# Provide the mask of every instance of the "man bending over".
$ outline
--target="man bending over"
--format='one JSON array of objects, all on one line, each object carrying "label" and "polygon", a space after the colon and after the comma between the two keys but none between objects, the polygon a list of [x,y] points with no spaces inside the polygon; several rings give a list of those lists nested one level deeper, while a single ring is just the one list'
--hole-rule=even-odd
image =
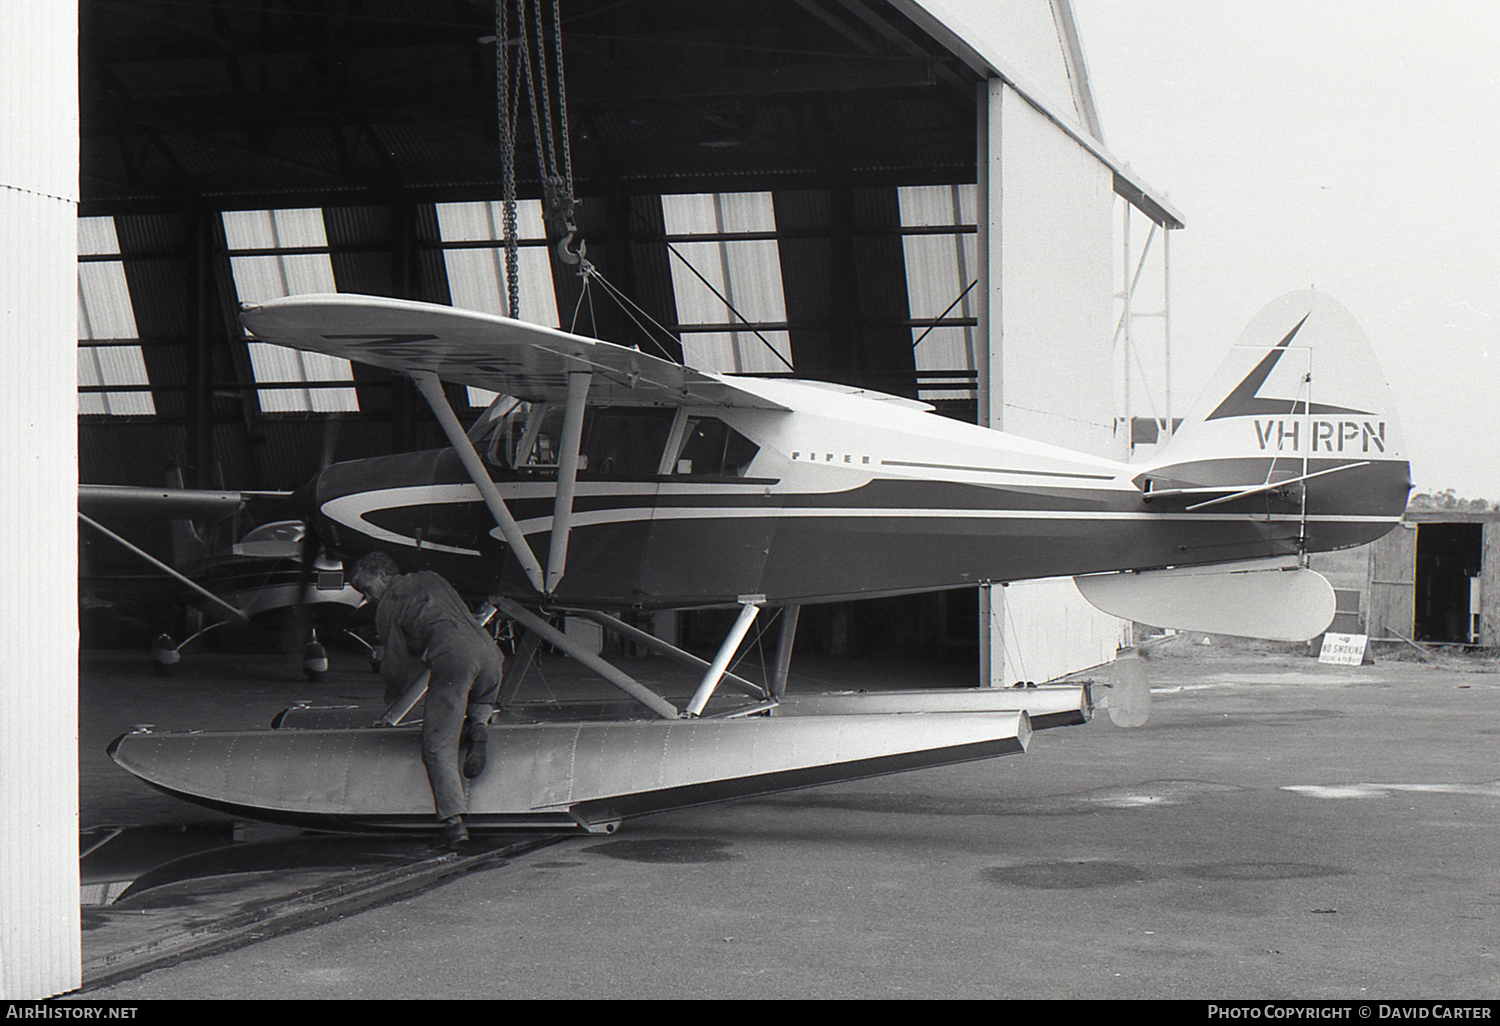
[{"label": "man bending over", "polygon": [[502,657],[493,639],[482,629],[452,586],[438,574],[425,570],[403,575],[390,555],[376,550],[358,559],[349,583],[376,604],[376,626],[385,651],[381,663],[388,695],[401,693],[414,679],[417,660],[432,670],[424,705],[421,741],[422,755],[442,829],[442,844],[453,847],[469,839],[462,815],[467,811],[467,800],[459,774],[459,749],[463,748],[463,776],[476,778],[485,766],[488,720],[498,696]]}]

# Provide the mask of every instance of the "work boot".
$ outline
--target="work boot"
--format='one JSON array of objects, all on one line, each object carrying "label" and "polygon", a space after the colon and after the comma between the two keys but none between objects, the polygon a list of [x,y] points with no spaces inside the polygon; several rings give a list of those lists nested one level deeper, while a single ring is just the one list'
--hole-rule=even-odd
[{"label": "work boot", "polygon": [[460,845],[465,843],[469,840],[469,836],[461,816],[454,816],[442,821],[439,846],[454,851]]},{"label": "work boot", "polygon": [[484,722],[467,721],[465,727],[464,752],[462,770],[464,777],[471,779],[478,777],[484,769],[487,761],[487,726]]}]

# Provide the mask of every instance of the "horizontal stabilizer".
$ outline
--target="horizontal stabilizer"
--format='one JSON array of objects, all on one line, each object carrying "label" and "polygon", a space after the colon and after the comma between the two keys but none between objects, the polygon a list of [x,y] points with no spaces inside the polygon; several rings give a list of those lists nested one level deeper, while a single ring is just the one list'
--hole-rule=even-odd
[{"label": "horizontal stabilizer", "polygon": [[1132,621],[1163,628],[1285,641],[1305,641],[1325,631],[1335,615],[1335,596],[1330,583],[1318,573],[1296,565],[1293,559],[1275,559],[1164,570],[1086,575],[1073,578],[1084,598],[1102,611]]}]

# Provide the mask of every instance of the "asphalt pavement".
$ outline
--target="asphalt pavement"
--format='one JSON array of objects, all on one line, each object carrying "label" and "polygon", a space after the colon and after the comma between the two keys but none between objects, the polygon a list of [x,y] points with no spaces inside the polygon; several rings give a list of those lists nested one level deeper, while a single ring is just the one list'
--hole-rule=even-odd
[{"label": "asphalt pavement", "polygon": [[[1385,649],[1374,666],[1326,666],[1304,655],[1181,639],[1152,659],[1153,715],[1141,729],[1116,729],[1102,713],[1087,725],[1036,732],[1027,754],[679,811],[628,821],[615,835],[496,835],[459,854],[434,852],[417,840],[316,835],[231,821],[148,790],[102,756],[108,739],[149,715],[158,728],[263,726],[288,699],[372,704],[379,684],[351,660],[313,686],[271,657],[207,657],[175,678],[154,678],[136,653],[84,654],[81,726],[85,886],[83,999],[338,999],[939,998],[1500,1001],[1500,675],[1491,661],[1447,655],[1428,663]],[[792,688],[962,686],[965,670],[947,662],[796,659]],[[535,700],[569,690],[573,671],[560,659],[527,684]]]}]

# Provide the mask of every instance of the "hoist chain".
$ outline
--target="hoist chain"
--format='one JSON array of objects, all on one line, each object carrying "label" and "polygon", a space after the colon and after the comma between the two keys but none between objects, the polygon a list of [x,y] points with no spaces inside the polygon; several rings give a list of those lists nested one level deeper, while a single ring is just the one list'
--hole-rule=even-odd
[{"label": "hoist chain", "polygon": [[563,152],[563,171],[569,198],[573,196],[574,179],[573,175],[563,59],[562,33],[560,14],[560,0],[553,0],[553,27],[555,44],[560,123]]},{"label": "hoist chain", "polygon": [[[524,73],[543,194],[543,215],[550,234],[559,237],[556,256],[565,263],[583,265],[586,248],[581,241],[574,247],[576,205],[564,74],[560,0],[552,0],[552,28],[559,111],[554,119],[542,0],[533,0],[534,24],[526,0],[515,0],[517,57]],[[507,287],[510,315],[516,317],[519,306],[518,244],[516,222],[515,159],[516,153],[515,120],[520,104],[519,77],[512,89],[505,0],[495,0],[497,63],[497,102],[503,158],[505,162],[504,221]],[[537,50],[533,59],[531,40],[534,29]],[[561,132],[560,148],[556,135]]]},{"label": "hoist chain", "polygon": [[511,95],[509,49],[504,0],[495,0],[496,41],[497,113],[502,152],[503,170],[503,233],[507,294],[507,313],[511,318],[519,317],[519,280],[518,237],[516,217],[515,154],[515,123]]}]

